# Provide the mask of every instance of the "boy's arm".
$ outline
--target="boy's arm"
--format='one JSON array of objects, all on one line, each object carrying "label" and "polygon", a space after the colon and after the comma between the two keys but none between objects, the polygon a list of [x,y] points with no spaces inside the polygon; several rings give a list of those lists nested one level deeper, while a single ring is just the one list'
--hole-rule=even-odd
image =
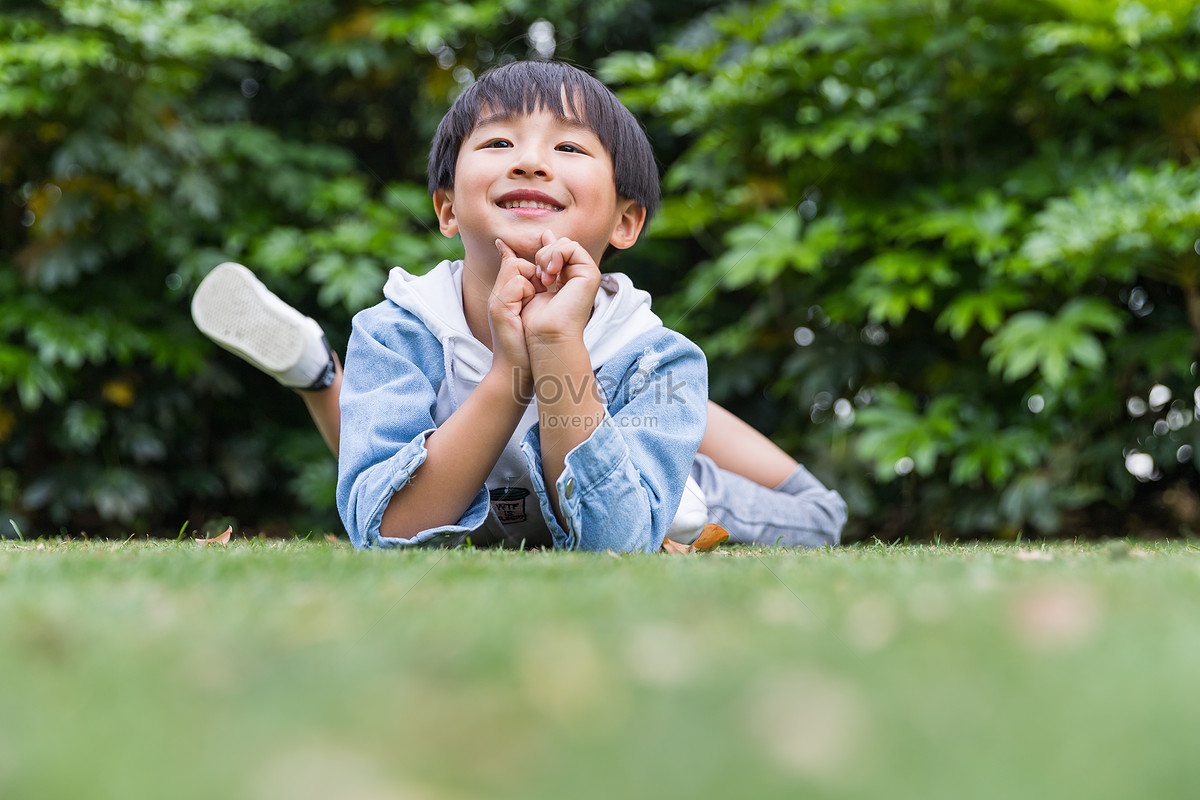
[{"label": "boy's arm", "polygon": [[437,404],[436,386],[445,379],[442,347],[422,325],[406,317],[361,325],[357,317],[348,352],[341,399],[343,432],[339,463],[339,509],[356,545],[367,546],[382,538],[392,545],[440,528],[469,529],[481,524],[486,513],[485,481],[520,421],[532,392],[528,361],[519,314],[525,299],[534,293],[531,267],[524,273],[518,264],[507,264],[500,272],[488,306],[494,350],[491,369],[471,394],[439,427],[433,423],[433,410]]},{"label": "boy's arm", "polygon": [[[599,268],[584,247],[569,238],[557,238],[548,229],[542,236],[542,246],[535,255],[536,269],[534,279],[546,288],[529,299],[521,311],[525,339],[539,415],[539,427],[542,432],[542,470],[546,489],[559,524],[564,523],[555,482],[563,470],[566,454],[586,439],[604,417],[605,407],[592,373],[591,360],[583,339],[583,333],[593,308],[601,277]],[[505,245],[500,250],[506,261],[521,262]]]},{"label": "boy's arm", "polygon": [[[339,455],[338,509],[353,543],[358,547],[395,546],[421,532],[415,543],[458,536],[482,524],[489,509],[483,483],[519,418],[520,392],[502,384],[500,372],[486,377],[480,386],[440,428],[434,421],[438,388],[444,377],[444,352],[436,338],[412,318],[393,308],[390,312],[371,310],[356,317],[348,350],[341,394],[341,437]],[[411,496],[414,508],[404,507]]]},{"label": "boy's arm", "polygon": [[[705,429],[707,409],[707,367],[701,350],[676,332],[662,329],[645,334],[630,345],[625,357],[608,360],[595,379],[609,399],[599,423],[582,442],[566,453],[561,471],[553,478],[555,505],[543,502],[543,513],[558,548],[650,552],[658,550],[678,507],[691,466]],[[522,448],[533,469],[534,486],[548,497],[554,468],[547,463],[556,450],[554,441],[563,431],[541,427],[531,432]]]},{"label": "boy's arm", "polygon": [[525,403],[517,401],[512,378],[494,370],[489,372],[458,409],[425,440],[425,459],[406,483],[391,496],[380,522],[379,535],[409,540],[421,531],[457,523],[475,499],[524,413]]},{"label": "boy's arm", "polygon": [[606,410],[592,371],[590,357],[580,335],[578,339],[566,339],[558,342],[533,336],[528,338],[530,358],[538,409],[542,465],[545,486],[560,526],[564,523],[556,484],[564,469],[567,454],[586,440],[605,418]]},{"label": "boy's arm", "polygon": [[544,498],[543,513],[558,547],[571,548],[657,551],[676,510],[706,424],[707,369],[702,352],[681,336],[665,329],[650,334],[628,355],[621,376],[631,373],[640,376],[636,384],[610,380],[620,365],[606,364],[606,388],[613,387],[618,396],[605,399],[596,381],[582,336],[600,283],[600,271],[585,249],[571,239],[557,239],[547,230],[536,257],[537,278],[550,289],[529,299],[521,312],[539,412],[539,426],[522,448],[531,464],[535,486]]}]

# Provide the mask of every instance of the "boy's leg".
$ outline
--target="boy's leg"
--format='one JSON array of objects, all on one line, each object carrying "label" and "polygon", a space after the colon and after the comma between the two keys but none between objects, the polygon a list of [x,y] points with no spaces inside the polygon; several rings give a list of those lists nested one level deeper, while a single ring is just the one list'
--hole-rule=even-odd
[{"label": "boy's leg", "polygon": [[775,487],[769,488],[734,472],[721,468],[708,456],[697,454],[690,475],[701,488],[708,508],[709,520],[723,526],[730,534],[730,543],[754,544],[767,546],[810,547],[833,546],[839,544],[842,530],[846,520],[846,504],[838,493],[828,489],[800,464]]},{"label": "boy's leg", "polygon": [[325,441],[336,456],[338,449],[340,426],[339,394],[342,376],[340,363],[330,348],[318,324],[286,304],[271,292],[244,266],[230,261],[217,266],[202,280],[193,297],[191,311],[197,327],[217,344],[241,357],[300,394]]},{"label": "boy's leg", "polygon": [[340,429],[340,411],[339,400],[342,377],[342,370],[337,354],[331,351],[335,370],[333,380],[327,387],[311,391],[307,390],[296,390],[303,400],[315,424],[336,459],[338,452]]},{"label": "boy's leg", "polygon": [[838,544],[846,516],[846,505],[838,493],[825,487],[802,466],[760,432],[711,400],[708,406],[708,425],[690,476],[699,484],[709,511],[709,519],[730,531],[730,542],[810,547]]},{"label": "boy's leg", "polygon": [[698,453],[709,457],[720,467],[766,487],[776,487],[787,479],[800,464],[756,429],[716,403],[709,401],[707,426]]}]

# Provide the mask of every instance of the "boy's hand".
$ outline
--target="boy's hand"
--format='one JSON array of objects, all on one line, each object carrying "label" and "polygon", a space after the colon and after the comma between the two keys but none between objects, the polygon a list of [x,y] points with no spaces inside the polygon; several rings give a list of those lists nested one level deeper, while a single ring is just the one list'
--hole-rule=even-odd
[{"label": "boy's hand", "polygon": [[517,256],[511,248],[501,240],[497,238],[496,245],[501,255],[501,264],[488,304],[489,323],[492,337],[493,369],[499,368],[515,373],[520,379],[520,385],[527,390],[532,382],[529,357],[522,314],[524,308],[536,292],[534,281],[536,269],[534,264]]},{"label": "boy's hand", "polygon": [[521,314],[529,344],[534,345],[542,340],[563,338],[580,339],[591,313],[600,281],[600,270],[590,255],[579,243],[567,238],[556,238],[551,230],[543,232],[541,242],[542,246],[535,255],[536,270],[533,282],[541,291],[527,301]]}]

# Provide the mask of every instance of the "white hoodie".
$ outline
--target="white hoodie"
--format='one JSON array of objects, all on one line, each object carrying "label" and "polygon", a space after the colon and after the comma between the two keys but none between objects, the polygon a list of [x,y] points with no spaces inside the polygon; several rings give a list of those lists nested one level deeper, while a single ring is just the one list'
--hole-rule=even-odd
[{"label": "white hoodie", "polygon": [[[425,275],[413,275],[398,266],[392,269],[384,289],[385,297],[417,316],[443,345],[446,378],[438,390],[433,420],[440,427],[478,385],[492,365],[492,352],[472,335],[463,312],[462,283],[465,273],[463,261],[443,261]],[[491,531],[515,542],[549,543],[549,531],[542,519],[520,443],[538,419],[536,401],[532,401],[486,481],[492,506],[487,525]],[[602,276],[591,316],[582,335],[594,371],[641,335],[662,326],[660,318],[652,312],[650,294],[635,287],[625,274],[608,272]],[[689,508],[699,495],[699,487],[689,478],[681,509]],[[672,525],[672,538],[686,535],[680,528],[682,512]],[[698,531],[694,508],[685,527]]]}]

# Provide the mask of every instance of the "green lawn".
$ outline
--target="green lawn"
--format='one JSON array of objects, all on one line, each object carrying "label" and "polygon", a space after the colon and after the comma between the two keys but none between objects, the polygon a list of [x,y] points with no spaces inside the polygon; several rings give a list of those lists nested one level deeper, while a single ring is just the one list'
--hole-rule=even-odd
[{"label": "green lawn", "polygon": [[1045,546],[1046,561],[1013,546],[861,546],[817,553],[741,549],[684,557],[458,551],[359,553],[340,543],[250,541],[224,547],[166,543],[8,542],[0,548],[0,798],[365,798],[580,797],[1194,797],[1200,789],[1200,551],[1190,545]]}]

